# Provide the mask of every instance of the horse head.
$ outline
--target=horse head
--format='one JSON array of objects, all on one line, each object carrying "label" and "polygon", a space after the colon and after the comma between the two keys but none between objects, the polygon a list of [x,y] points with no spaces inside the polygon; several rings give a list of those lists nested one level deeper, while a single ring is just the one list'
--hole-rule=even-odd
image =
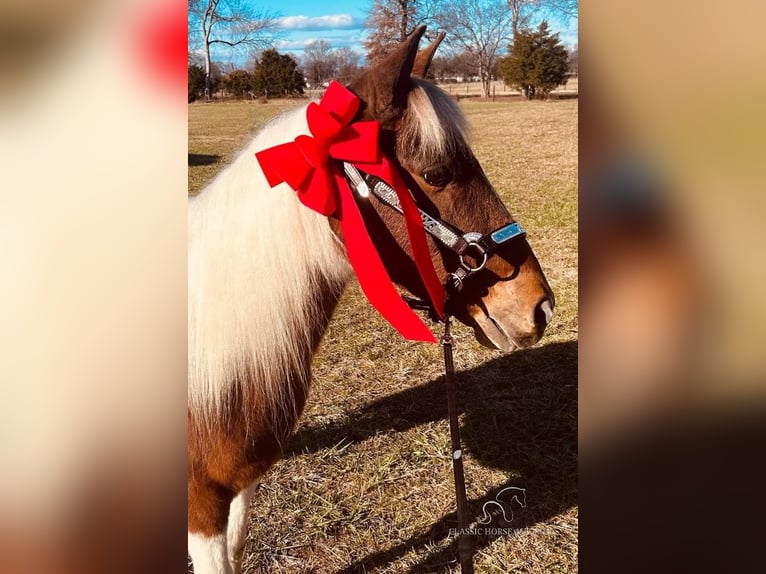
[{"label": "horse head", "polygon": [[[485,235],[515,221],[491,184],[468,144],[466,120],[453,99],[424,78],[443,33],[429,46],[419,53],[418,45],[426,26],[420,26],[396,49],[348,86],[362,101],[356,120],[377,120],[380,125],[380,148],[396,166],[422,210],[460,230]],[[466,279],[461,290],[450,294],[447,310],[462,322],[472,327],[479,342],[491,348],[509,350],[531,346],[539,340],[553,313],[554,297],[538,261],[525,237],[521,236],[499,246],[486,261],[478,261],[481,255],[467,256],[468,264],[482,268]],[[370,201],[364,210],[366,224],[392,280],[416,296],[426,298],[425,288],[409,253],[406,229],[401,215],[379,202]],[[461,263],[461,256],[430,238],[431,257],[437,272],[445,282]]]}]

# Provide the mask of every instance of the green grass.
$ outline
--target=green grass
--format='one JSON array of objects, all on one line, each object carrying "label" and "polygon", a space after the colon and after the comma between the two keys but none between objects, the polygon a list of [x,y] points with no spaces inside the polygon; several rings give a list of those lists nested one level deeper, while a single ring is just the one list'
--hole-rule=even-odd
[{"label": "green grass", "polygon": [[[454,498],[440,348],[436,346],[403,342],[369,306],[354,283],[344,296],[314,362],[314,381],[308,405],[284,457],[260,483],[252,507],[244,569],[245,573],[457,572],[455,541],[447,538],[449,528],[454,526]],[[474,539],[476,572],[560,573],[577,571],[577,411],[577,102],[460,102],[471,124],[473,149],[510,210],[524,225],[557,297],[556,314],[538,347],[505,355],[479,347],[468,328],[456,326],[456,366],[460,370],[461,420],[466,458],[466,481],[472,516],[480,516],[483,504],[508,485],[526,488],[527,508],[514,507],[514,520],[508,525],[496,516],[490,526],[512,528],[511,534]],[[219,156],[214,164],[189,167],[190,194],[197,192],[257,127],[292,103],[235,103],[195,104],[189,107],[189,154]]]}]

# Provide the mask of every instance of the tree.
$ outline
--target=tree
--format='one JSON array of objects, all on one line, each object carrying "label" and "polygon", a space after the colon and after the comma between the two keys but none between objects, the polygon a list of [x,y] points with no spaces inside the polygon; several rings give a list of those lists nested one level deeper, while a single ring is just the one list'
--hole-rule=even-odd
[{"label": "tree", "polygon": [[542,0],[506,0],[509,9],[511,13],[511,25],[512,37],[521,30],[527,28],[534,13],[540,6]]},{"label": "tree", "polygon": [[[370,32],[364,46],[367,53],[367,62],[371,64],[390,52],[392,48],[404,41],[417,26],[431,23],[436,15],[440,4],[440,0],[374,0],[368,17],[364,25]],[[430,40],[435,36],[435,30],[429,30],[426,35]]]},{"label": "tree", "polygon": [[447,0],[437,18],[439,24],[446,32],[449,45],[462,51],[469,55],[478,72],[482,87],[482,97],[490,96],[491,72],[496,63],[500,46],[511,39],[512,17],[503,0]]},{"label": "tree", "polygon": [[527,99],[546,98],[551,91],[566,80],[568,69],[569,54],[558,38],[558,34],[551,34],[546,21],[543,21],[536,30],[523,30],[517,33],[511,46],[509,55],[501,60],[499,67],[499,72],[505,83],[516,88],[521,89]]},{"label": "tree", "polygon": [[303,64],[303,71],[312,87],[322,86],[334,78],[342,83],[349,83],[363,71],[359,64],[361,58],[360,54],[346,46],[333,50],[330,43],[325,40],[318,40],[307,44],[304,51]]},{"label": "tree", "polygon": [[[206,76],[204,68],[200,64],[194,63],[189,63],[188,78],[189,102],[199,99],[204,97],[206,85]],[[215,62],[211,62],[210,73],[208,80],[211,95],[218,87],[221,75],[219,64]]]},{"label": "tree", "polygon": [[363,69],[360,65],[361,55],[357,52],[346,46],[334,50],[332,55],[335,65],[335,79],[342,83],[347,84],[357,77],[362,73]]},{"label": "tree", "polygon": [[222,77],[226,76],[231,73],[239,69],[235,64],[229,61],[227,61],[218,63],[218,70]]},{"label": "tree", "polygon": [[274,49],[269,49],[264,51],[255,67],[252,85],[255,92],[260,95],[273,96],[286,96],[303,95],[305,80],[298,67],[298,63],[291,56],[280,54]]},{"label": "tree", "polygon": [[511,12],[512,22],[512,31],[514,35],[520,31],[529,27],[532,19],[536,14],[555,15],[563,17],[567,19],[578,17],[578,0],[506,0],[508,8]]},{"label": "tree", "polygon": [[436,55],[433,59],[429,68],[428,75],[432,78],[439,82],[444,82],[446,78],[453,76],[449,58],[445,56]]},{"label": "tree", "polygon": [[188,66],[188,101],[192,102],[200,98],[204,94],[205,82],[205,72],[200,66],[193,64]]},{"label": "tree", "polygon": [[211,46],[218,45],[233,49],[244,48],[263,47],[273,42],[277,20],[270,12],[256,8],[247,0],[188,0],[189,46],[199,46],[203,52],[205,65],[205,97],[209,99],[211,95]]},{"label": "tree", "polygon": [[317,40],[304,45],[303,69],[305,74],[312,87],[322,86],[326,82],[335,77],[336,69],[336,63],[330,42],[326,40]]},{"label": "tree", "polygon": [[576,44],[569,52],[568,69],[570,74],[577,76],[578,74],[579,57],[578,56],[578,45]]},{"label": "tree", "polygon": [[578,0],[539,0],[544,11],[549,14],[557,14],[566,18],[578,19],[578,14],[579,4]]},{"label": "tree", "polygon": [[467,81],[471,76],[475,75],[475,69],[473,63],[473,59],[467,52],[462,51],[443,56],[436,55],[433,60],[429,69],[429,76],[441,81],[456,80],[460,77],[463,81]]},{"label": "tree", "polygon": [[245,70],[235,70],[226,75],[223,80],[223,87],[233,96],[241,98],[251,94],[253,87],[253,76]]}]

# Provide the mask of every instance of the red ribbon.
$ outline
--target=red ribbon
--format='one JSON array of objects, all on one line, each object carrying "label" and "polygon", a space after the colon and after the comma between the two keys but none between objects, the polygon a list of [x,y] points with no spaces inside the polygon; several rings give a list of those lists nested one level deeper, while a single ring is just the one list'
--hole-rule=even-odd
[{"label": "red ribbon", "polygon": [[271,188],[284,182],[296,191],[301,202],[308,207],[326,216],[334,216],[339,220],[350,262],[369,301],[405,339],[435,342],[433,334],[400,296],[389,276],[368,233],[352,192],[340,168],[340,160],[351,163],[363,171],[384,179],[396,192],[403,210],[414,261],[427,291],[433,307],[439,316],[443,315],[445,292],[433,266],[422,221],[417,207],[406,185],[390,161],[380,153],[378,146],[379,123],[375,121],[351,123],[359,108],[359,98],[340,84],[333,80],[319,104],[311,102],[307,109],[308,126],[313,137],[301,135],[294,140],[256,153],[256,157]]}]

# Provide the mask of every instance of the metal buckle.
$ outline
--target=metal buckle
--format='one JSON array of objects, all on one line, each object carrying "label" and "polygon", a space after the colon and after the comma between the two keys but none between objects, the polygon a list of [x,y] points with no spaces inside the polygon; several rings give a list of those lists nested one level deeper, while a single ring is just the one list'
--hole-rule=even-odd
[{"label": "metal buckle", "polygon": [[[468,241],[468,246],[464,252],[460,254],[460,258],[461,266],[470,273],[478,272],[484,268],[488,259],[488,253],[477,241]],[[481,258],[481,261],[478,266],[472,267],[464,258],[471,255],[467,251],[473,246],[478,252]],[[474,259],[478,259],[475,256]]]},{"label": "metal buckle", "polygon": [[344,171],[350,183],[360,197],[366,199],[370,197],[370,189],[363,177],[356,167],[349,163],[345,162],[343,164]]},{"label": "metal buckle", "polygon": [[[489,258],[490,254],[494,252],[495,247],[514,238],[525,235],[525,231],[518,222],[513,222],[502,227],[488,234],[489,239],[495,244],[488,249],[483,246],[482,242],[487,236],[477,232],[469,232],[462,235],[467,244],[467,248],[459,255],[461,267],[465,269],[470,274],[480,271],[484,268]],[[469,255],[468,251],[472,246],[478,253],[480,257],[472,257],[475,259],[481,259],[480,263],[473,268],[468,261],[464,258]]]},{"label": "metal buckle", "polygon": [[463,280],[470,275],[470,272],[466,269],[460,265],[454,272],[450,273],[449,278],[452,282],[451,287],[456,292],[460,292],[463,287]]}]

